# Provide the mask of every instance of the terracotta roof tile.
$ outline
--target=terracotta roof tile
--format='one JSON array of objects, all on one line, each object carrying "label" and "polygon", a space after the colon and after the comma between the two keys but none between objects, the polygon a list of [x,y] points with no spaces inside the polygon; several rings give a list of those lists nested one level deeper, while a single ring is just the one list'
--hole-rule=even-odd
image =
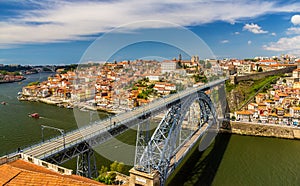
[{"label": "terracotta roof tile", "polygon": [[292,107],[293,110],[300,110],[300,107]]},{"label": "terracotta roof tile", "polygon": [[6,182],[10,180],[17,175],[21,173],[21,171],[20,170],[12,169],[11,168],[9,165],[2,165],[0,168],[0,185],[4,185]]},{"label": "terracotta roof tile", "polygon": [[88,186],[97,185],[105,185],[98,182],[87,178],[76,175],[63,175],[59,173],[52,171],[40,166],[19,159],[13,162],[5,164],[0,166],[0,186],[5,184],[10,186],[29,185],[31,186],[36,185],[59,186],[57,185],[74,185],[83,186],[90,185]]},{"label": "terracotta roof tile", "polygon": [[241,111],[237,111],[236,114],[239,115],[250,115],[254,114],[250,111],[248,110],[245,110]]}]

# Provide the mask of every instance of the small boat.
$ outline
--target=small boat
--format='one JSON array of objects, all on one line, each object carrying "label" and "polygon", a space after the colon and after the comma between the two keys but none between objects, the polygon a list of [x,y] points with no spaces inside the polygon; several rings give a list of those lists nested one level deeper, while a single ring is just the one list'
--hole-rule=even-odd
[{"label": "small boat", "polygon": [[30,114],[29,112],[28,116],[34,118],[38,119],[40,117],[38,113],[34,113]]},{"label": "small boat", "polygon": [[2,105],[6,105],[7,103],[3,101],[1,103]]}]

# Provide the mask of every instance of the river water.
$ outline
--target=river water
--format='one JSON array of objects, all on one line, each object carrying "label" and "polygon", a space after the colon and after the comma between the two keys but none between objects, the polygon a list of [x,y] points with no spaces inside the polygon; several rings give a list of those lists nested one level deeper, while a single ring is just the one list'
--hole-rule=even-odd
[{"label": "river water", "polygon": [[[218,135],[214,143],[204,152],[200,152],[196,149],[170,182],[169,185],[271,185],[300,185],[300,141],[271,138],[255,137],[223,134]],[[47,125],[63,129],[67,131],[77,128],[77,126],[72,109],[60,108],[42,103],[30,102],[19,102],[16,97],[21,88],[28,83],[34,81],[42,81],[46,79],[49,74],[36,74],[28,76],[23,82],[4,84],[0,84],[0,102],[5,101],[6,105],[0,105],[0,155],[4,155],[16,150],[19,147],[27,146],[41,141],[41,125]],[[133,162],[134,153],[134,149],[130,150],[126,149],[127,153],[122,153],[126,148],[114,141],[109,141],[102,145],[100,151],[107,151],[106,154],[116,154],[126,158]],[[119,140],[132,146],[135,144],[135,132],[132,130],[118,137]],[[111,161],[104,158],[103,155],[96,155],[98,166],[103,165],[108,166]],[[38,112],[43,118],[37,119],[29,118],[28,113]],[[60,134],[56,131],[48,130],[45,133],[46,138]],[[74,160],[66,164],[67,167],[74,168]]]},{"label": "river water", "polygon": [[[41,141],[41,125],[53,126],[54,127],[61,128],[67,131],[71,130],[77,127],[75,120],[73,116],[73,111],[69,109],[58,108],[58,107],[35,102],[21,102],[17,100],[18,92],[22,91],[22,87],[30,82],[37,81],[42,81],[46,79],[51,74],[47,73],[41,73],[39,74],[29,75],[26,80],[20,82],[4,84],[0,84],[0,102],[6,102],[6,105],[0,105],[0,154],[5,154],[15,150],[19,147],[22,147]],[[57,131],[45,130],[45,136],[47,137],[60,134]],[[28,117],[28,113],[33,113],[37,112],[41,115],[41,119],[36,119]]]}]

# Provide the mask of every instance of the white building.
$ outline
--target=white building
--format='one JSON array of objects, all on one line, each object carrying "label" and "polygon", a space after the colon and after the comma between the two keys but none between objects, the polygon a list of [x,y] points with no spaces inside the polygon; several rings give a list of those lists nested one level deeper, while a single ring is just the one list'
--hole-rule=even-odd
[{"label": "white building", "polygon": [[300,68],[296,68],[298,69],[293,70],[293,78],[300,78]]},{"label": "white building", "polygon": [[178,62],[176,61],[163,61],[161,64],[161,70],[162,74],[166,73],[167,72],[172,72],[179,68]]}]

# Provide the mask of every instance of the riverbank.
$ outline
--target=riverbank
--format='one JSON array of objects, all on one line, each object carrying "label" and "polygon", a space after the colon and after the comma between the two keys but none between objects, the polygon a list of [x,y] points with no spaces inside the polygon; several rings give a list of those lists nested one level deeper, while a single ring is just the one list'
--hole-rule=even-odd
[{"label": "riverbank", "polygon": [[25,96],[22,95],[18,97],[18,100],[21,101],[39,102],[44,103],[50,105],[55,105],[59,107],[64,107],[70,109],[74,108],[78,108],[83,111],[89,111],[87,110],[95,111],[106,112],[112,114],[117,114],[123,112],[122,110],[113,109],[109,109],[101,106],[94,106],[84,102],[76,102],[72,101],[69,99],[58,98],[51,96],[52,97],[41,98],[37,97]]},{"label": "riverbank", "polygon": [[2,79],[0,80],[0,84],[7,83],[11,83],[18,82],[22,81],[26,79],[24,76],[20,76],[16,77],[12,76],[11,77],[6,79]]},{"label": "riverbank", "polygon": [[249,123],[251,122],[240,122],[230,121],[230,129],[220,129],[220,132],[225,133],[229,133],[241,135],[255,136],[272,137],[288,139],[300,139],[300,128],[291,126],[286,126],[271,124]]}]

